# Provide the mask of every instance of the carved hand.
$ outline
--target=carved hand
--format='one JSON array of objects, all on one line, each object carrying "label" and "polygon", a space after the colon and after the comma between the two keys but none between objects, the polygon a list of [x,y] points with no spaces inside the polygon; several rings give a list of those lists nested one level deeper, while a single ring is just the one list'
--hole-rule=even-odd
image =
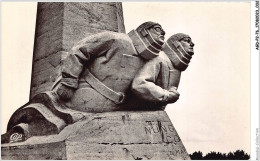
[{"label": "carved hand", "polygon": [[64,85],[62,84],[61,84],[56,88],[54,90],[58,96],[59,98],[60,99],[64,101],[67,101],[72,98],[72,97],[74,93],[75,89]]},{"label": "carved hand", "polygon": [[176,87],[173,87],[169,89],[169,96],[168,103],[172,103],[176,102],[179,98],[180,95],[179,92],[178,92]]}]

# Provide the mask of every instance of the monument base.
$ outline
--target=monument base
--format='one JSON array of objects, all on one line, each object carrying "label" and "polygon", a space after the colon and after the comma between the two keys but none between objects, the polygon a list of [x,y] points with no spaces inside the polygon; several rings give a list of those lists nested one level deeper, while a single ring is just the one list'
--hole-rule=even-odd
[{"label": "monument base", "polygon": [[123,111],[121,112],[111,112],[92,114],[86,113],[82,119],[75,123],[67,126],[58,135],[40,136],[34,136],[23,142],[3,144],[1,145],[2,159],[9,160],[25,160],[32,159],[36,160],[43,159],[49,159],[53,160],[57,159],[80,160],[125,160],[129,159],[134,160],[148,159],[157,160],[167,160],[172,159],[185,160],[190,158],[179,136],[165,111],[139,111],[137,112]]}]

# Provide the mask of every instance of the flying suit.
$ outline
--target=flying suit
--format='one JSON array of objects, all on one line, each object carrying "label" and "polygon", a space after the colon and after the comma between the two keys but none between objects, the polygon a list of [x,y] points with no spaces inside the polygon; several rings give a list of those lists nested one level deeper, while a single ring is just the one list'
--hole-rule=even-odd
[{"label": "flying suit", "polygon": [[[146,61],[158,56],[163,44],[158,44],[153,38],[147,29],[148,28],[159,24],[151,22],[146,22],[136,29],[131,31],[128,35],[122,33],[108,32],[100,33],[86,38],[79,42],[72,50],[68,57],[63,64],[62,69],[62,76],[59,82],[54,85],[54,90],[59,91],[59,88],[64,88],[64,86],[75,90],[72,97],[68,101],[64,101],[64,103],[68,108],[79,111],[88,112],[102,112],[122,110],[122,106],[124,105],[127,94],[126,94],[130,89],[132,81],[137,71],[143,66]],[[66,96],[66,88],[64,91]]]},{"label": "flying suit", "polygon": [[[88,37],[80,42],[72,50],[72,52],[65,61],[62,70],[62,77],[60,81],[60,84],[76,89],[72,97],[68,102],[64,102],[66,106],[72,109],[81,111],[94,112],[114,111],[119,109],[121,104],[124,100],[125,95],[124,92],[128,90],[133,79],[137,71],[144,63],[145,59],[139,57],[137,51],[136,51],[131,39],[126,34],[109,32],[104,32],[91,37]],[[58,84],[55,88],[59,88]]]}]

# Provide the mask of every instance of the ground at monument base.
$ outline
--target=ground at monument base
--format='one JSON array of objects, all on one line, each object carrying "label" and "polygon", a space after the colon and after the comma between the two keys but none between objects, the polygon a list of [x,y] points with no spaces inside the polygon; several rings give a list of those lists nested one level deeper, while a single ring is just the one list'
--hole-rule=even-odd
[{"label": "ground at monument base", "polygon": [[32,137],[23,142],[3,144],[1,148],[2,159],[9,160],[25,160],[32,159],[36,160],[41,159],[49,159],[90,160],[123,160],[127,159],[132,160],[150,160],[164,160],[175,159],[182,160],[190,158],[180,138],[165,111],[143,111],[133,112],[125,111],[123,112],[111,112],[92,114],[86,113],[85,117],[79,121],[64,128],[58,135],[40,136]]}]

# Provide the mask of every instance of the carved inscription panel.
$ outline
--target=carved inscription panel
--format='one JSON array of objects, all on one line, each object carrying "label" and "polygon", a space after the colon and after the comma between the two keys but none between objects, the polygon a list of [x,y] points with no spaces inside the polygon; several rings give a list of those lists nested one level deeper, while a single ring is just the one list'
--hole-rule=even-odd
[{"label": "carved inscription panel", "polygon": [[179,137],[174,128],[172,124],[170,123],[163,123],[159,121],[156,122],[148,121],[146,122],[147,126],[144,127],[145,133],[148,135],[160,134],[162,139],[162,142],[168,143],[172,143],[176,144],[181,141],[180,137]]}]

